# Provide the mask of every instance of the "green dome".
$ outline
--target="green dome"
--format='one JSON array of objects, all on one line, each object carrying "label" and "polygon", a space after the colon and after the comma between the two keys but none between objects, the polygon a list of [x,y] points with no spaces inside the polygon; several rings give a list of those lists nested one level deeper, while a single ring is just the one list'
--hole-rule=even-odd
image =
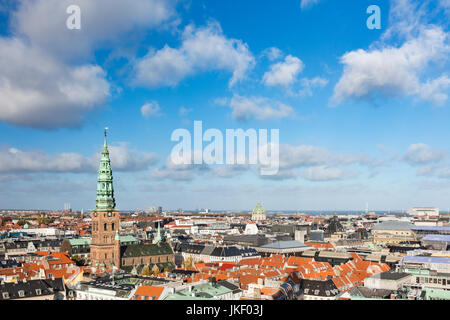
[{"label": "green dome", "polygon": [[261,202],[259,200],[256,207],[253,211],[253,214],[265,214],[265,209],[261,206]]}]

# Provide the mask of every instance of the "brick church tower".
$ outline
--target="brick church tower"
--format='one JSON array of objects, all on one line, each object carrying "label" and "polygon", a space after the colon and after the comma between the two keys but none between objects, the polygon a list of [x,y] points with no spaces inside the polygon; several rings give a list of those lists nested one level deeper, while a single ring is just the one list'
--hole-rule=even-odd
[{"label": "brick church tower", "polygon": [[98,173],[98,180],[97,189],[96,206],[92,213],[92,237],[90,249],[91,262],[92,267],[109,268],[115,267],[120,268],[120,248],[119,229],[120,225],[119,212],[115,207],[114,191],[113,184],[113,179],[106,137],[106,127],[105,129],[104,147],[101,156],[100,165]]}]

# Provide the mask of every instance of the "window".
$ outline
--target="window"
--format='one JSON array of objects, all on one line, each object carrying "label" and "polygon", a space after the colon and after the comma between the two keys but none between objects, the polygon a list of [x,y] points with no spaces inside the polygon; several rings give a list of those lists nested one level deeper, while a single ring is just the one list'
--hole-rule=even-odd
[{"label": "window", "polygon": [[24,297],[25,295],[25,294],[24,290],[20,290],[18,291],[19,297]]},{"label": "window", "polygon": [[115,223],[112,223],[112,231],[116,230],[115,229]]},{"label": "window", "polygon": [[8,292],[4,292],[2,293],[3,299],[9,299],[9,293]]},{"label": "window", "polygon": [[41,289],[36,289],[36,295],[41,295],[42,293]]},{"label": "window", "polygon": [[107,231],[107,224],[105,222],[104,227],[104,231]]}]

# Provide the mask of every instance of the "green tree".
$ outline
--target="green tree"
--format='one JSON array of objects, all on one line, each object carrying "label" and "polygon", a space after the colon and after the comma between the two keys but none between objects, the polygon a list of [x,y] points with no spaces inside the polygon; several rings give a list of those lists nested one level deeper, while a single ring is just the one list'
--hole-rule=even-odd
[{"label": "green tree", "polygon": [[24,226],[25,224],[29,224],[29,222],[25,220],[21,220],[16,223],[20,226]]}]

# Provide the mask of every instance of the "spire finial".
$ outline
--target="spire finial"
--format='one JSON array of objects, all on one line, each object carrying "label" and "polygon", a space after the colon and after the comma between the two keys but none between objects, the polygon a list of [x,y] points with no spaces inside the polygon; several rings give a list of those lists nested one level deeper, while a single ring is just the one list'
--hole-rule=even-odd
[{"label": "spire finial", "polygon": [[104,133],[104,148],[106,151],[107,147],[107,130],[110,128],[106,127],[105,126]]}]

